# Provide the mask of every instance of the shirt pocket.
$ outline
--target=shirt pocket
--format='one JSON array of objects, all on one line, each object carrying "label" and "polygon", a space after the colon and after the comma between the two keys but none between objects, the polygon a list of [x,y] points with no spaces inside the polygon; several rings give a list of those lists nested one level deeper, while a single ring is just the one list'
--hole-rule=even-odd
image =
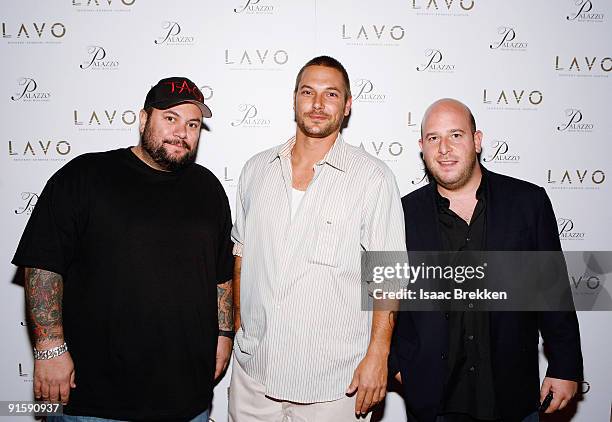
[{"label": "shirt pocket", "polygon": [[316,244],[310,254],[309,260],[311,263],[333,267],[338,267],[338,250],[340,237],[336,226],[329,220],[325,220],[321,226],[316,237]]}]

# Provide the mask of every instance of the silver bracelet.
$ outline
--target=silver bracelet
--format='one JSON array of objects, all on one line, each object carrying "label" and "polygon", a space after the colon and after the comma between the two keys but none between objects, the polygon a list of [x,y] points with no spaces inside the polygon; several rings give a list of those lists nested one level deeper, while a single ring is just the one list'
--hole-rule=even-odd
[{"label": "silver bracelet", "polygon": [[38,350],[34,347],[34,360],[46,360],[54,358],[59,356],[67,352],[68,350],[67,344],[65,342],[58,346],[45,350]]}]

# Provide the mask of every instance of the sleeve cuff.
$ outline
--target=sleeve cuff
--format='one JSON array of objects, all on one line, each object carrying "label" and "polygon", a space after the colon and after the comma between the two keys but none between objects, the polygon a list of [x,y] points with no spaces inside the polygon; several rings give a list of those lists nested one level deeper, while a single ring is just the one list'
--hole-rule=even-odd
[{"label": "sleeve cuff", "polygon": [[243,247],[244,246],[240,243],[234,243],[233,250],[232,252],[234,256],[242,257]]}]

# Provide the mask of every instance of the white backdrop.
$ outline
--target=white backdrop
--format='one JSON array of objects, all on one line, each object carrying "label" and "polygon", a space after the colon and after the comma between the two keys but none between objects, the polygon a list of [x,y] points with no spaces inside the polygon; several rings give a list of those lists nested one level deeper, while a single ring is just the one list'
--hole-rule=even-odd
[{"label": "white backdrop", "polygon": [[[418,151],[419,121],[426,106],[440,97],[456,97],[471,107],[484,134],[483,162],[489,169],[525,179],[545,187],[555,207],[564,250],[610,250],[612,235],[610,205],[610,104],[612,59],[612,2],[605,0],[391,0],[374,2],[370,0],[238,0],[214,1],[178,0],[171,2],[144,0],[3,0],[1,7],[0,56],[2,60],[0,92],[4,150],[0,170],[2,206],[0,256],[2,260],[0,293],[2,345],[0,356],[0,400],[31,399],[32,357],[24,325],[23,290],[14,280],[16,269],[9,263],[36,199],[48,177],[69,160],[82,153],[134,145],[138,142],[137,116],[149,87],[165,76],[185,75],[199,84],[214,114],[202,136],[198,161],[213,171],[223,184],[232,203],[241,166],[254,153],[280,143],[293,134],[292,93],[296,73],[305,62],[316,55],[329,54],[342,61],[349,73],[355,100],[345,139],[386,161],[395,173],[402,195],[426,184]],[[612,367],[608,356],[611,344],[609,312],[582,312],[580,316],[586,379],[574,421],[610,421]],[[212,420],[226,421],[228,374],[216,388]],[[397,393],[388,394],[383,421],[404,421],[403,403]],[[569,420],[573,410],[559,420]]]}]

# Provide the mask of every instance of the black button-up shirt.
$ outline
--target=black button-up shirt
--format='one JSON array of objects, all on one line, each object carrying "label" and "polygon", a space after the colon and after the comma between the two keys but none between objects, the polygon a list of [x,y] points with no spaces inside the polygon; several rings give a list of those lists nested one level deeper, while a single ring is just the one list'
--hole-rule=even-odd
[{"label": "black button-up shirt", "polygon": [[[490,331],[489,314],[485,312],[447,312],[445,316],[449,324],[449,353],[443,359],[447,360],[448,376],[445,386],[445,392],[441,406],[441,414],[462,414],[465,421],[478,420],[496,420],[500,418],[496,408],[491,362]],[[484,173],[476,195],[478,201],[469,224],[450,209],[450,201],[437,193],[438,219],[443,249],[449,251],[477,251],[485,249],[486,211],[486,177]]]}]

